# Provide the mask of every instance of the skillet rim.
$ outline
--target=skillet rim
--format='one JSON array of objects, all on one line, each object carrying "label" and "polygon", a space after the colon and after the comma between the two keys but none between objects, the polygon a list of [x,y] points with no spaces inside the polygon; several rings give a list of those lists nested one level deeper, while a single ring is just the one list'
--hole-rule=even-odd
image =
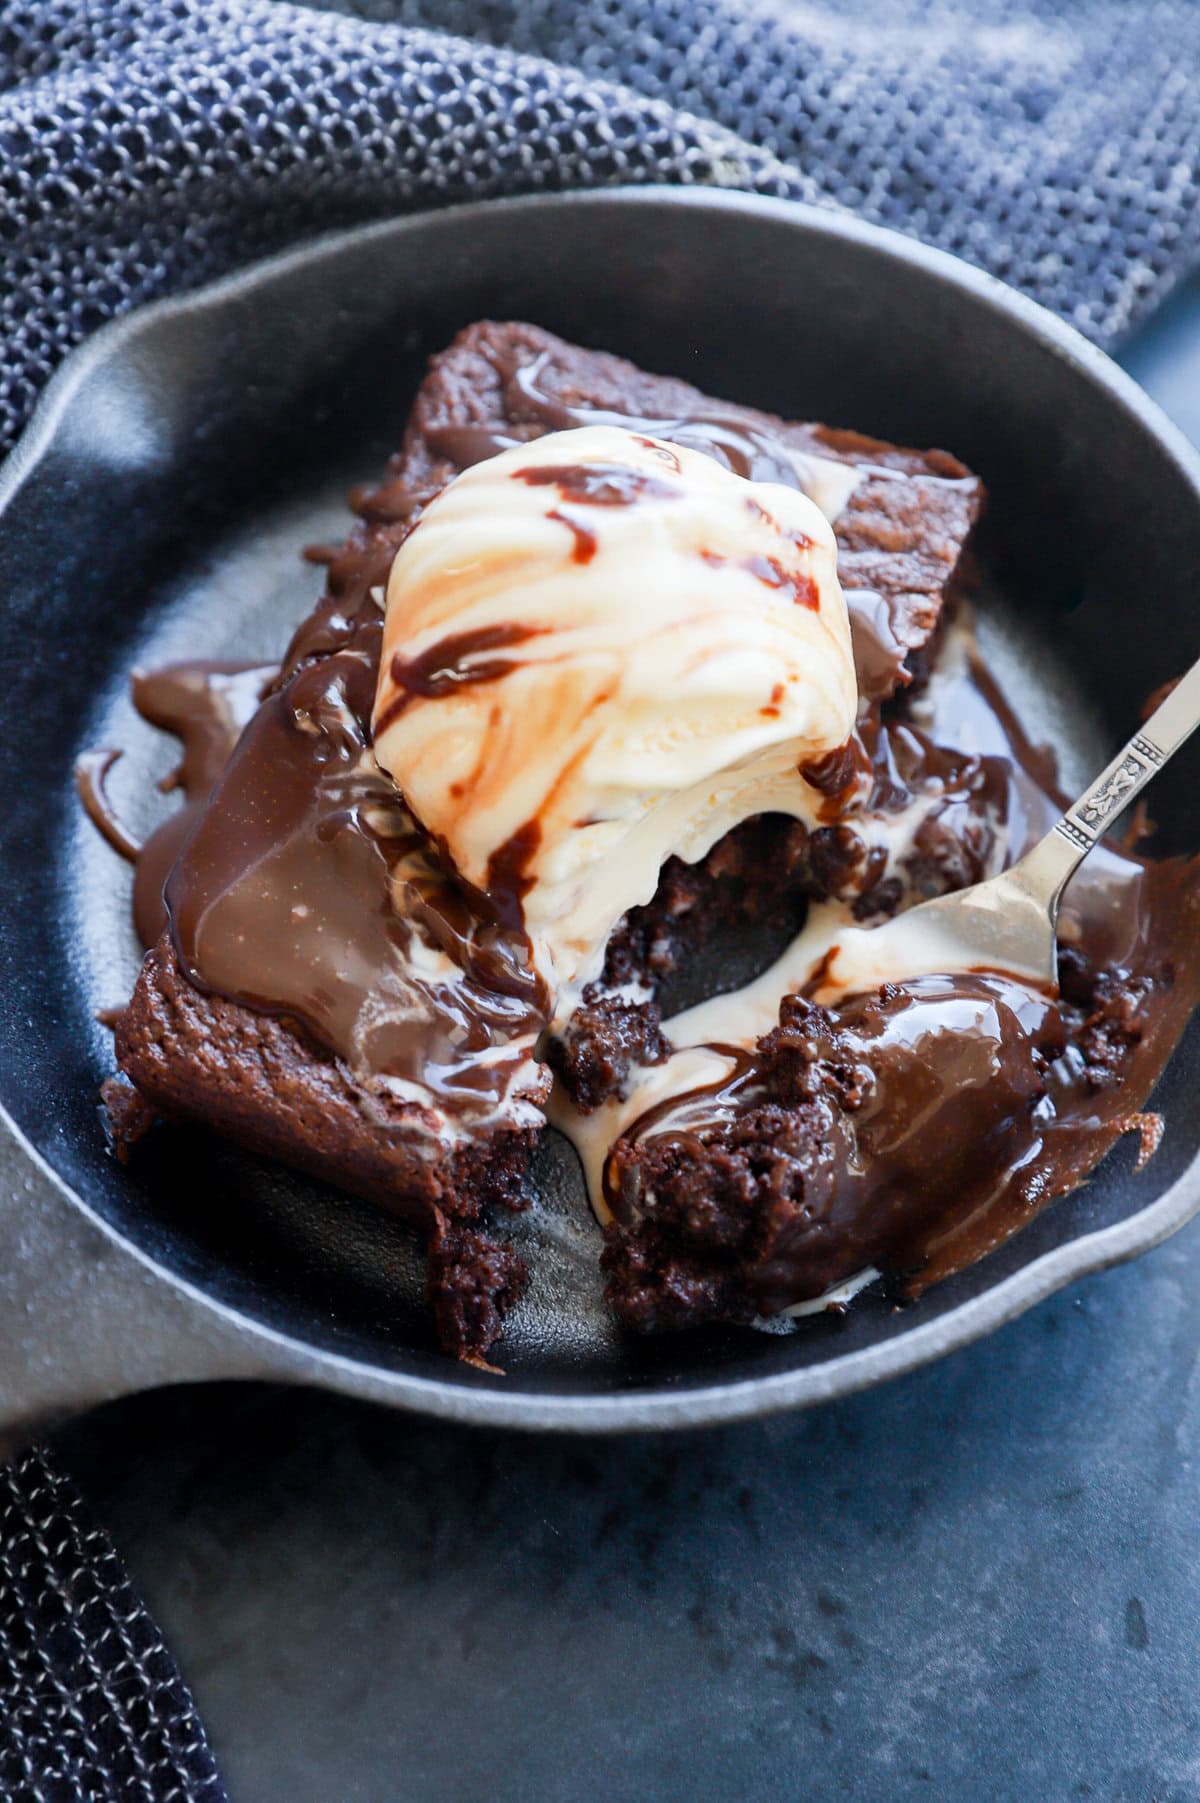
[{"label": "skillet rim", "polygon": [[[153,1277],[195,1312],[189,1343],[194,1363],[197,1327],[212,1342],[220,1375],[310,1383],[453,1421],[523,1429],[612,1432],[718,1425],[827,1401],[902,1375],[985,1336],[1077,1279],[1150,1251],[1200,1212],[1200,1153],[1157,1199],[1117,1223],[1077,1235],[934,1320],[905,1329],[885,1341],[791,1371],[679,1391],[659,1386],[614,1395],[570,1396],[504,1389],[503,1385],[454,1368],[454,1381],[407,1373],[336,1352],[279,1331],[177,1274],[132,1241],[63,1181],[0,1105],[0,1131],[17,1147],[59,1209],[85,1218],[141,1278]],[[23,485],[54,446],[76,396],[92,374],[156,324],[242,301],[284,274],[338,257],[350,248],[427,229],[431,220],[468,232],[479,215],[544,213],[582,208],[684,208],[758,216],[806,237],[856,243],[882,258],[908,264],[1004,316],[1007,323],[1065,362],[1155,438],[1200,502],[1200,454],[1135,381],[1071,326],[992,276],[942,251],[833,209],[722,190],[649,184],[472,202],[323,234],[182,295],[149,304],[107,324],[68,356],[52,378],[18,443],[0,470],[0,521]],[[164,1381],[186,1381],[210,1374],[185,1368]]]}]

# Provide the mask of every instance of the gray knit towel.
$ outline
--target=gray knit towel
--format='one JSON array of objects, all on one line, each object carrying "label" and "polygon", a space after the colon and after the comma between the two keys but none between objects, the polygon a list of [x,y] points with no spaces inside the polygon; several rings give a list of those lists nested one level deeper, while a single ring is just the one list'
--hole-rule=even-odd
[{"label": "gray knit towel", "polygon": [[300,8],[273,0],[0,0],[0,454],[10,446],[52,369],[99,322],[152,297],[191,286],[308,233],[436,202],[545,188],[659,180],[732,186],[840,205],[959,253],[1017,284],[1108,345],[1144,316],[1197,260],[1200,139],[1200,6],[1184,0],[724,0],[356,0]]}]

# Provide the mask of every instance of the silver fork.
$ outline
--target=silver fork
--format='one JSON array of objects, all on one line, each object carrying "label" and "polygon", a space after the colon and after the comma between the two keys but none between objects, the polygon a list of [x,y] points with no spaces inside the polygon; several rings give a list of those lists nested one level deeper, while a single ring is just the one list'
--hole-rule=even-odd
[{"label": "silver fork", "polygon": [[1139,794],[1200,724],[1200,664],[1198,660],[1078,801],[1069,808],[1039,842],[1008,870],[971,888],[928,901],[874,930],[850,930],[841,936],[818,995],[868,990],[887,980],[972,969],[1010,970],[1041,985],[1057,987],[1056,927],[1063,893],[1074,872],[1102,837],[1108,824]]}]

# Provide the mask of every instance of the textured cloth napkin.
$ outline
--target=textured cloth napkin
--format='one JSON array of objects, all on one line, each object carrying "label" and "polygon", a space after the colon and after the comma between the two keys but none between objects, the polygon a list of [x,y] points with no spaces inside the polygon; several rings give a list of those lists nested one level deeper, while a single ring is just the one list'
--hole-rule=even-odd
[{"label": "textured cloth napkin", "polygon": [[[194,285],[308,233],[421,206],[544,188],[654,181],[720,185],[823,202],[908,231],[984,265],[1111,346],[1200,260],[1200,7],[1183,0],[677,0],[330,0],[301,7],[276,0],[0,0],[0,455],[11,446],[53,369],[101,322],[146,300]],[[5,1799],[219,1799],[220,1787],[187,1694],[101,1532],[87,1523],[75,1491],[37,1454],[0,1474],[0,1781]]]},{"label": "textured cloth napkin", "polygon": [[0,1798],[13,1803],[221,1803],[224,1796],[201,1725],[159,1632],[133,1594],[109,1540],[88,1516],[74,1485],[35,1450],[0,1471]]},{"label": "textured cloth napkin", "polygon": [[726,185],[826,201],[912,232],[990,268],[1109,344],[1148,310],[1198,257],[1200,6],[1184,0],[694,0],[347,0],[304,8],[271,0],[0,0],[0,453],[9,446],[52,368],[97,323],[144,300],[199,282],[307,232],[436,202],[534,189],[655,180]]}]

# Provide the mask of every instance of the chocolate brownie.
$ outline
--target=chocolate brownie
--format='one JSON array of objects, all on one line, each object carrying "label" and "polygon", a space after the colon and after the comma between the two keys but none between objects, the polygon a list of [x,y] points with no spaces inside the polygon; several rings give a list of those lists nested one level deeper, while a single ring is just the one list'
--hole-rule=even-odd
[{"label": "chocolate brownie", "polygon": [[[1121,972],[1083,977],[1076,968],[1076,1006],[1034,997],[995,974],[925,979],[850,1000],[832,1013],[794,994],[783,999],[778,1026],[736,1060],[719,1095],[680,1096],[619,1138],[608,1160],[604,1185],[612,1212],[603,1259],[609,1302],[624,1323],[640,1331],[770,1316],[875,1269],[897,1280],[918,1272],[957,1232],[961,1264],[1078,1180],[1077,1147],[1068,1137],[1055,1146],[1055,1121],[1077,1107],[1093,1110],[1095,1092],[1122,1080],[1145,1031],[1155,983]],[[1145,1116],[1112,1124],[1138,1130]]]},{"label": "chocolate brownie", "polygon": [[418,395],[404,446],[388,471],[398,505],[415,490],[436,490],[467,464],[523,439],[594,422],[599,415],[708,451],[751,479],[796,482],[796,473],[778,447],[849,466],[859,478],[835,521],[839,577],[852,612],[861,687],[876,701],[908,683],[936,638],[947,596],[984,498],[982,484],[958,459],[941,450],[917,451],[820,424],[788,422],[762,411],[714,400],[682,380],[647,373],[610,353],[582,349],[529,324],[484,322],[468,327],[432,364]]},{"label": "chocolate brownie", "polygon": [[[298,1020],[251,1009],[197,988],[185,975],[169,932],[146,955],[133,998],[115,1026],[115,1052],[122,1073],[163,1115],[196,1116],[256,1154],[273,1158],[379,1203],[420,1229],[432,1229],[436,1214],[473,1221],[487,1203],[524,1207],[521,1179],[535,1135],[533,1128],[501,1130],[447,1153],[423,1130],[419,1107],[396,1098],[368,1076],[353,1071]],[[127,1104],[110,1093],[108,1105],[117,1142],[127,1145],[145,1130],[144,1116],[129,1124],[117,1111]]]},{"label": "chocolate brownie", "polygon": [[[483,1358],[520,1283],[516,1262],[477,1226],[492,1201],[515,1206],[548,1075],[532,1054],[542,1000],[524,986],[520,945],[487,912],[486,897],[457,898],[454,928],[442,927],[453,882],[411,820],[373,817],[403,810],[370,766],[370,704],[378,661],[381,590],[395,552],[429,500],[463,467],[513,443],[605,416],[708,450],[742,474],[797,483],[797,456],[847,468],[857,478],[836,520],[841,578],[851,604],[867,737],[882,709],[926,672],[983,490],[956,459],[714,402],[678,379],[648,375],[614,356],[569,345],[530,325],[484,323],[468,328],[430,365],[400,447],[379,486],[352,497],[358,519],[344,547],[327,554],[327,592],[303,624],[171,876],[172,925],[151,948],[115,1041],[120,1069],[146,1103],[165,1115],[197,1117],[251,1148],[381,1202],[432,1236],[431,1291],[445,1345],[464,1356]],[[605,978],[551,1059],[581,1100],[599,1100],[621,1085],[630,1067],[664,1054],[654,1003],[615,998],[614,984],[636,982],[648,990],[732,925],[759,916],[777,937],[793,932],[811,895],[829,892],[819,851],[797,823],[766,819],[741,827],[695,868],[671,862],[653,902],[631,914],[614,935]],[[364,1062],[363,1041],[377,961],[352,997],[330,996],[337,959],[324,963],[322,1001],[314,1004],[305,965],[322,953],[311,927],[336,913],[331,937],[345,947],[400,889],[405,934],[451,962],[440,992],[419,994],[424,1009],[466,1007],[471,1046],[514,1044],[508,1084],[481,1107],[463,1067],[437,1099],[442,1125],[466,1092],[472,1106],[448,1144],[419,1095],[421,1072],[387,1033]],[[259,908],[254,968],[241,947],[243,920],[219,927],[225,885],[248,832],[286,875],[307,927]],[[313,823],[335,838],[357,874],[347,897],[312,859]],[[145,1127],[145,1116],[110,1088],[114,1135],[126,1145]],[[357,823],[346,839],[345,784],[352,785]],[[199,977],[201,932],[208,934],[209,978]],[[210,980],[214,943],[225,960],[221,983]]]},{"label": "chocolate brownie", "polygon": [[[927,674],[984,497],[980,480],[945,451],[914,451],[848,431],[792,421],[712,399],[683,381],[650,374],[608,353],[583,350],[531,325],[483,322],[466,329],[434,363],[418,395],[404,448],[391,467],[385,496],[402,501],[414,488],[434,490],[465,465],[521,439],[609,418],[708,450],[745,476],[795,482],[796,471],[780,459],[779,445],[853,467],[860,477],[835,521],[839,576],[849,604],[863,710],[856,769],[892,758],[877,729],[881,706]],[[808,900],[838,893],[855,899],[862,919],[894,910],[903,888],[850,826],[807,832],[799,822],[750,822],[716,846],[699,867],[670,860],[653,902],[632,911],[614,932],[602,980],[589,989],[563,1037],[548,1048],[551,1064],[577,1104],[590,1108],[620,1089],[635,1055],[644,1059],[656,1040],[658,1007],[652,998],[636,1004],[611,993],[635,980],[650,990],[727,937],[730,926],[756,926],[765,945],[782,945],[801,923]],[[929,893],[977,878],[987,847],[963,868],[962,841],[949,834],[919,875]],[[977,782],[974,766],[954,788],[940,767],[931,777],[945,793],[943,814]],[[879,805],[879,781],[864,782],[863,812]],[[968,833],[987,832],[973,807]],[[932,869],[944,849],[945,875],[940,882]],[[913,787],[927,778],[908,761]],[[923,836],[926,846],[938,831],[932,818]]]}]

